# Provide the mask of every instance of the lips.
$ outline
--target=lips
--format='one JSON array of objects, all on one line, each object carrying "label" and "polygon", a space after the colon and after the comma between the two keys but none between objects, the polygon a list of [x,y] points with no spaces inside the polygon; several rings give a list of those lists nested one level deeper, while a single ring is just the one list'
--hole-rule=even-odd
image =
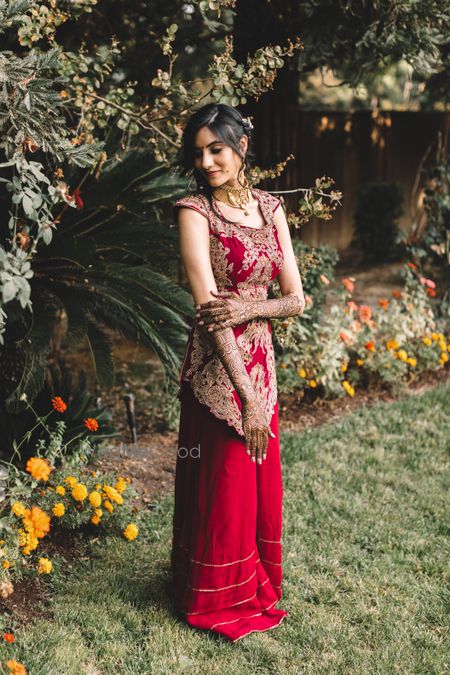
[{"label": "lips", "polygon": [[218,171],[211,172],[207,172],[207,175],[210,176],[220,172],[220,170],[216,170]]}]

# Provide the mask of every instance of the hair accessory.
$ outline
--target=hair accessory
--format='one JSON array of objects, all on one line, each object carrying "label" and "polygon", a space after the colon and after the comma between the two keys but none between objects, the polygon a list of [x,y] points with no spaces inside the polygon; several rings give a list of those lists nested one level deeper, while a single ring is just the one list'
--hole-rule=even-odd
[{"label": "hair accessory", "polygon": [[243,116],[242,121],[242,125],[243,123],[244,127],[248,127],[251,131],[254,128],[252,123],[250,120],[250,118],[244,118]]}]

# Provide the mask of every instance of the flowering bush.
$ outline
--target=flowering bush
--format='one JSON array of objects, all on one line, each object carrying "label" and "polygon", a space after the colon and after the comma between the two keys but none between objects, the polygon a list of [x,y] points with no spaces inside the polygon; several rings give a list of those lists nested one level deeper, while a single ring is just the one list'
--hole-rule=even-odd
[{"label": "flowering bush", "polygon": [[450,328],[435,319],[430,299],[435,293],[434,282],[418,275],[414,264],[408,262],[403,269],[405,283],[403,291],[393,291],[390,299],[380,297],[376,310],[366,305],[359,305],[351,299],[354,288],[354,278],[344,278],[335,304],[316,321],[306,321],[308,309],[302,318],[292,318],[275,324],[275,332],[284,349],[277,367],[278,384],[281,392],[300,390],[303,394],[307,391],[324,396],[354,395],[356,385],[361,382],[381,381],[392,386],[412,380],[415,373],[444,367],[449,361],[450,335],[444,336],[444,331]]},{"label": "flowering bush", "polygon": [[[64,422],[58,422],[56,430],[49,430],[47,442],[40,441],[35,455],[27,460],[24,471],[19,469],[11,463],[2,462],[0,477],[6,485],[0,493],[0,596],[6,598],[14,591],[13,581],[31,574],[49,574],[53,568],[53,563],[42,551],[42,541],[56,529],[74,530],[85,527],[101,527],[103,531],[119,531],[130,542],[138,536],[139,528],[132,520],[136,508],[125,502],[124,491],[130,499],[137,494],[129,485],[131,479],[109,473],[101,474],[87,468],[94,451],[90,439],[77,437],[68,442],[78,444],[68,459],[63,441]],[[67,406],[61,397],[57,396],[51,401],[55,410],[64,411]],[[97,420],[89,417],[84,421],[93,434],[99,427]],[[37,418],[37,423],[45,425],[44,418]],[[20,443],[14,450],[19,453]]]}]

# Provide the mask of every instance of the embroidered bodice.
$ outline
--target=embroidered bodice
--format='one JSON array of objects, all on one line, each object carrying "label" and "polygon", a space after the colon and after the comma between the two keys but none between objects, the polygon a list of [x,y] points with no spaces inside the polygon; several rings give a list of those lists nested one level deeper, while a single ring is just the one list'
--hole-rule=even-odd
[{"label": "embroidered bodice", "polygon": [[[264,227],[258,228],[236,224],[217,214],[204,194],[198,193],[186,196],[176,201],[173,207],[185,206],[198,211],[208,218],[210,234],[210,255],[212,269],[218,289],[232,290],[245,299],[267,299],[269,285],[281,271],[284,259],[273,215],[280,203],[279,199],[262,190],[252,188],[252,192],[257,199],[264,219]],[[215,416],[225,421],[243,436],[240,399],[219,357],[215,351],[211,336],[205,328],[194,322],[187,343],[184,360],[180,370],[179,381],[188,380],[197,399],[208,407]],[[237,344],[241,352],[244,363],[255,388],[256,394],[265,409],[270,422],[277,399],[277,390],[275,362],[272,338],[272,327],[269,319],[255,319],[233,327]]]}]

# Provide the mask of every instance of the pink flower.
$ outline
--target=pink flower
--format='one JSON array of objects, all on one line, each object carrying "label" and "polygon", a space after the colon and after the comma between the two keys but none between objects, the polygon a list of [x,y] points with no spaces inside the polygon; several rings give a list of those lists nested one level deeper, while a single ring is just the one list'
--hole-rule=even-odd
[{"label": "pink flower", "polygon": [[339,334],[340,339],[347,344],[352,344],[353,342],[353,338],[344,331],[341,331]]},{"label": "pink flower", "polygon": [[369,322],[371,318],[371,309],[369,306],[365,305],[361,305],[360,308],[360,316],[361,320],[365,323]]},{"label": "pink flower", "polygon": [[423,285],[434,289],[436,286],[435,282],[430,279],[428,279],[424,277],[419,277],[420,283]]}]

